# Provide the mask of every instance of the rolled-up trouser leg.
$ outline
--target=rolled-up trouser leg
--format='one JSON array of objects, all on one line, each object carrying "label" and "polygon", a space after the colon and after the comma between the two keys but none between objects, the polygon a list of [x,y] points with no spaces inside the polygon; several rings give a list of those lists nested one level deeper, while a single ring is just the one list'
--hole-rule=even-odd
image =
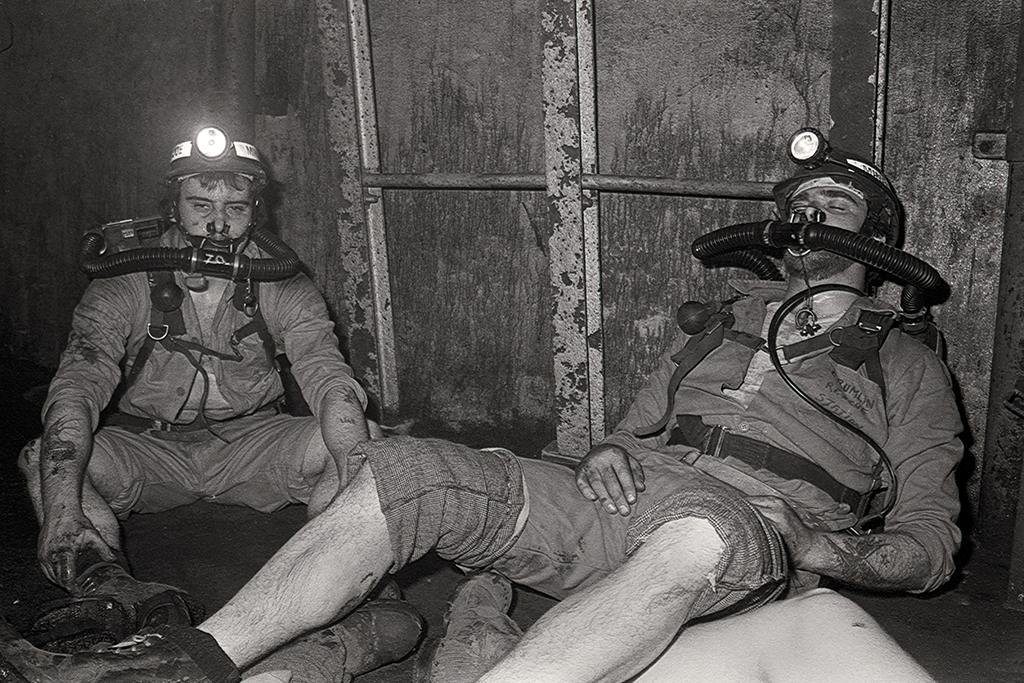
[{"label": "rolled-up trouser leg", "polygon": [[518,459],[507,451],[480,451],[463,445],[436,439],[420,439],[403,436],[365,442],[353,450],[353,456],[365,458],[375,478],[378,497],[387,523],[396,571],[433,549],[442,557],[465,567],[485,567],[502,554],[515,540],[516,522],[524,501],[522,472]]},{"label": "rolled-up trouser leg", "polygon": [[492,569],[517,582],[559,599],[595,583],[629,560],[655,530],[674,519],[707,518],[726,546],[717,571],[693,606],[690,619],[707,618],[746,610],[776,598],[788,574],[783,543],[777,531],[746,501],[742,492],[685,463],[652,451],[643,461],[647,484],[629,516],[607,513],[599,501],[589,501],[579,493],[572,470],[549,462],[521,460],[529,496],[529,515],[523,531],[509,551],[496,561]]}]

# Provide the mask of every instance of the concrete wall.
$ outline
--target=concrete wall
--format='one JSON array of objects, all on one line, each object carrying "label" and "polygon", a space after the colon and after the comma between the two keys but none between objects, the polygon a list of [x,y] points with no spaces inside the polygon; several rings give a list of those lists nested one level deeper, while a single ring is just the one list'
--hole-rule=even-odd
[{"label": "concrete wall", "polygon": [[26,357],[48,366],[54,366],[68,328],[71,310],[86,281],[75,266],[78,237],[86,225],[152,212],[161,195],[160,174],[191,95],[210,86],[208,64],[219,34],[208,29],[214,19],[211,2],[159,2],[135,3],[6,3],[0,12],[4,50],[0,55],[0,132],[0,230],[6,245],[0,252],[0,284],[6,294],[0,304],[0,348],[5,353]]},{"label": "concrete wall", "polygon": [[[53,366],[83,281],[74,266],[77,235],[87,223],[148,213],[158,197],[163,160],[199,94],[244,81],[230,67],[252,64],[254,134],[280,182],[279,227],[324,290],[360,373],[374,360],[372,320],[366,305],[365,253],[344,2],[115,1],[105,3],[37,2],[6,4],[15,42],[0,55],[0,146],[0,229],[7,242],[0,256],[0,352]],[[834,111],[832,3],[826,0],[679,2],[604,0],[595,4],[599,163],[601,172],[765,181],[787,171],[780,145],[798,125],[828,126],[844,112]],[[970,452],[964,475],[970,518],[987,491],[992,525],[1009,524],[1015,504],[1020,455],[1000,452],[999,462],[982,463],[1007,164],[971,156],[973,132],[1007,128],[1020,0],[984,0],[974,3],[915,0],[893,3],[885,166],[902,192],[910,217],[906,248],[937,265],[954,287],[950,302],[938,311],[970,431]],[[384,195],[401,412],[433,430],[538,447],[553,438],[552,326],[546,238],[551,229],[542,192],[393,191]],[[387,172],[543,172],[543,151],[540,17],[544,0],[369,2],[382,167]],[[705,272],[688,254],[688,244],[699,233],[770,212],[768,203],[603,194],[600,208],[607,421],[614,424],[672,329],[674,308],[685,298],[723,296],[731,272]],[[237,31],[249,12],[252,43]]]}]

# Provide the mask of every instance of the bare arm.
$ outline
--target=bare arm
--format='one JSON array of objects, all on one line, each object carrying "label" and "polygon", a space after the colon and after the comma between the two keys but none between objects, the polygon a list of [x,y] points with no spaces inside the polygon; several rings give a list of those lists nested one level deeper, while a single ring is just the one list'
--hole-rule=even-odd
[{"label": "bare arm", "polygon": [[781,498],[769,496],[755,496],[747,499],[778,528],[784,539],[794,568],[833,578],[851,586],[880,591],[918,591],[927,585],[933,574],[928,555],[924,547],[910,535],[898,532],[887,532],[863,536],[812,529],[803,522],[793,508]]},{"label": "bare arm", "polygon": [[814,543],[802,553],[798,563],[799,568],[830,577],[852,586],[874,590],[893,591],[909,591],[918,590],[927,583],[931,576],[931,569],[928,556],[923,546],[910,536],[897,532],[863,536],[854,536],[838,532],[817,533]]},{"label": "bare arm", "polygon": [[42,570],[52,581],[66,587],[74,578],[77,555],[87,547],[93,547],[103,558],[112,559],[114,555],[83,511],[83,484],[93,447],[93,432],[98,422],[100,410],[108,403],[121,376],[120,360],[124,357],[133,319],[143,314],[139,306],[145,295],[144,275],[140,273],[122,277],[94,280],[86,290],[74,313],[71,332],[57,372],[50,385],[43,416],[44,430],[40,448],[39,471],[40,491],[39,511],[41,524],[37,553]]},{"label": "bare arm", "polygon": [[370,438],[368,426],[361,401],[354,390],[339,388],[330,392],[324,397],[320,410],[316,411],[325,443],[333,458],[338,470],[341,488],[345,485],[348,479],[346,462],[349,451],[357,444]]},{"label": "bare arm", "polygon": [[67,588],[76,577],[76,559],[80,551],[87,547],[94,548],[102,557],[113,559],[113,553],[84,513],[82,502],[82,486],[86,468],[91,455],[93,430],[90,412],[86,407],[65,403],[53,403],[47,411],[40,451],[41,525],[37,553],[41,568],[50,580]]}]

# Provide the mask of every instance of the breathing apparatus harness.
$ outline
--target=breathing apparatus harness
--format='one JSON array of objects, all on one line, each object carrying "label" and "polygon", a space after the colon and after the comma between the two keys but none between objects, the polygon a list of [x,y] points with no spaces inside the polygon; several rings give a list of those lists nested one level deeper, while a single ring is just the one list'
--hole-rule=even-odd
[{"label": "breathing apparatus harness", "polygon": [[[826,250],[876,269],[903,283],[900,313],[862,310],[855,325],[833,329],[827,334],[812,336],[819,329],[809,303],[814,296],[832,290],[862,295],[862,291],[845,285],[829,284],[806,288],[782,302],[770,321],[765,345],[773,367],[785,384],[806,403],[868,444],[878,457],[871,473],[872,483],[867,492],[855,492],[834,481],[823,469],[803,457],[758,441],[752,452],[747,438],[729,434],[721,427],[706,428],[697,417],[698,430],[693,429],[693,416],[677,415],[684,443],[720,450],[723,437],[741,444],[738,455],[752,464],[794,475],[820,487],[838,501],[849,504],[858,521],[845,531],[858,535],[880,530],[897,497],[897,481],[890,459],[881,446],[861,429],[821,404],[796,384],[783,367],[777,340],[782,321],[801,303],[811,315],[796,319],[803,335],[812,337],[781,349],[789,359],[831,347],[831,359],[855,370],[864,367],[869,379],[877,383],[885,399],[885,385],[878,353],[892,327],[898,326],[903,333],[926,344],[941,357],[944,351],[941,334],[927,312],[926,301],[940,301],[948,295],[948,286],[933,266],[868,234],[860,234],[814,221],[815,213],[792,215],[789,223],[772,220],[733,225],[697,238],[692,245],[692,254],[706,264],[742,265],[755,271],[761,279],[784,280],[774,263],[761,251],[770,247],[805,251]],[[784,209],[793,191],[808,178],[834,175],[850,182],[867,196],[868,212],[864,227],[897,242],[903,215],[894,191],[881,172],[863,160],[829,148],[821,133],[811,128],[796,132],[790,142],[790,157],[806,169],[775,187],[776,199]],[[678,364],[668,384],[666,413],[656,422],[633,433],[640,438],[662,432],[674,415],[674,396],[683,378],[727,338],[755,349],[763,344],[759,338],[732,329],[734,298],[714,305],[690,300],[677,310],[677,324],[690,337],[682,349],[671,357]],[[875,496],[888,492],[881,506],[873,505]]]},{"label": "breathing apparatus harness", "polygon": [[[127,389],[136,381],[156,345],[183,355],[203,377],[204,385],[197,422],[200,428],[209,428],[204,413],[210,383],[201,362],[203,356],[212,356],[222,360],[239,361],[243,358],[239,350],[242,340],[254,334],[259,337],[270,363],[274,362],[276,349],[259,306],[259,282],[287,279],[299,272],[300,260],[291,248],[261,225],[251,225],[242,236],[221,244],[201,236],[190,236],[180,225],[175,210],[170,217],[158,216],[112,222],[87,230],[81,239],[79,253],[80,266],[90,279],[111,277],[138,272],[147,272],[151,306],[147,337],[136,356],[123,388]],[[220,129],[209,127],[199,131],[193,140],[181,143],[174,148],[167,183],[179,183],[189,177],[210,172],[242,175],[251,179],[257,192],[267,183],[267,175],[254,146],[229,139]],[[175,280],[174,271],[186,273],[186,286],[199,292],[206,288],[206,276],[234,281],[235,287],[231,304],[249,318],[249,322],[234,332],[229,341],[231,353],[223,353],[184,338],[186,331],[181,310],[184,293]],[[176,224],[190,245],[182,248],[159,246],[162,234]],[[268,254],[270,258],[252,258],[241,253],[250,240]]]}]

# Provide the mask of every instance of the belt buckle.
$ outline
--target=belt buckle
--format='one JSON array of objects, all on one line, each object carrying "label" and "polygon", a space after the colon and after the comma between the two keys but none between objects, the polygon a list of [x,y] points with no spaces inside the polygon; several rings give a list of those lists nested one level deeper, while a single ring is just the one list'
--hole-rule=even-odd
[{"label": "belt buckle", "polygon": [[720,458],[721,451],[725,435],[729,430],[725,427],[717,425],[709,430],[706,437],[703,450],[707,454],[711,455],[716,458]]},{"label": "belt buckle", "polygon": [[172,432],[172,424],[168,422],[163,421],[154,419],[152,422],[153,428],[158,431],[165,432]]}]

